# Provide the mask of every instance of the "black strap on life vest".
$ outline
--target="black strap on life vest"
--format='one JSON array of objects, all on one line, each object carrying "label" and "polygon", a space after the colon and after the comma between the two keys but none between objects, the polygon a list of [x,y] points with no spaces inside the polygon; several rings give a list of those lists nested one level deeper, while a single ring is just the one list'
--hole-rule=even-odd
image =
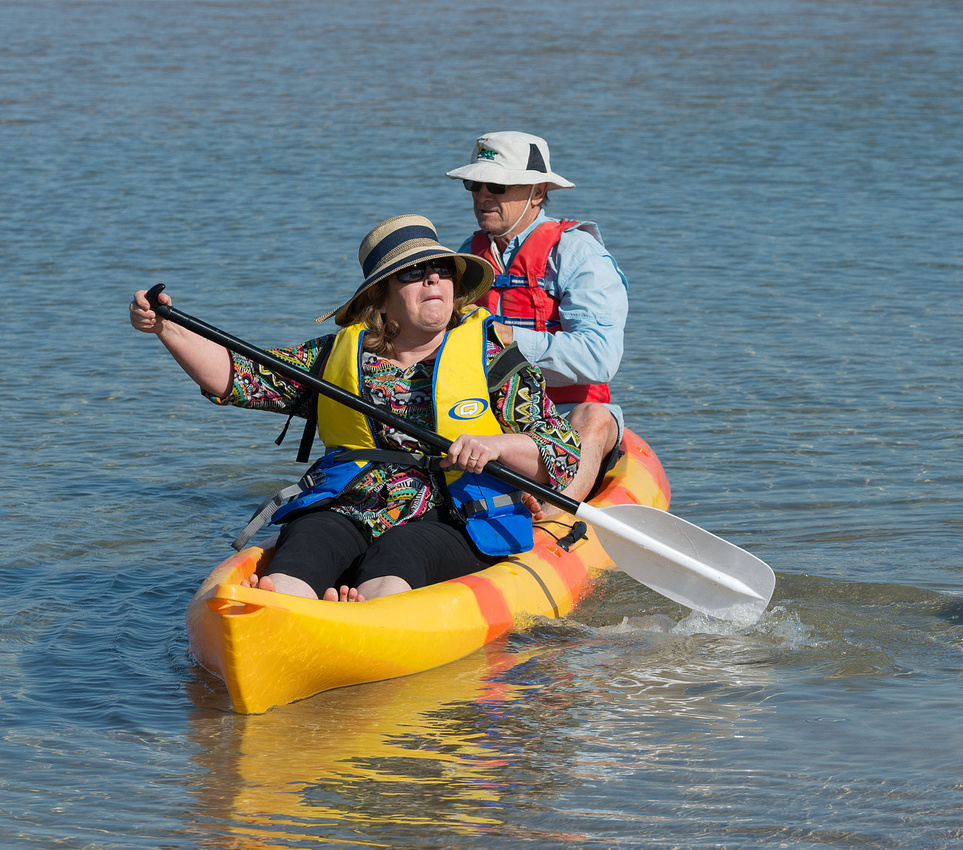
[{"label": "black strap on life vest", "polygon": [[[280,434],[275,441],[276,445],[281,445],[286,436],[289,427],[294,416],[304,416],[305,423],[300,442],[297,458],[298,463],[305,463],[310,460],[314,437],[317,430],[317,391],[310,387],[305,387],[294,400],[291,411]],[[315,378],[319,376],[333,345],[333,337],[325,342],[318,351],[315,359],[309,371]]]},{"label": "black strap on life vest", "polygon": [[488,390],[490,394],[495,392],[512,377],[530,365],[518,348],[518,344],[513,342],[495,356],[488,368]]},{"label": "black strap on life vest", "polygon": [[[466,502],[460,505],[457,512],[465,519],[469,518],[475,514],[489,507],[489,503],[483,499]],[[497,495],[490,499],[491,506],[496,507],[508,506],[514,504],[521,504],[523,495],[519,490],[512,493]]]}]

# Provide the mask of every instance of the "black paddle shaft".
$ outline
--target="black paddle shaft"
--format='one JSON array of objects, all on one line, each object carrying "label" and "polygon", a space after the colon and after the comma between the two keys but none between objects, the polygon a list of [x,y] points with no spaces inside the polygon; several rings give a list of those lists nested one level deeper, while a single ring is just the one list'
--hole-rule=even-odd
[{"label": "black paddle shaft", "polygon": [[[333,384],[221,330],[175,308],[158,302],[158,295],[165,288],[165,284],[157,284],[145,293],[150,306],[156,314],[252,360],[273,371],[314,389],[318,392],[368,417],[405,433],[446,453],[453,441],[422,426],[384,410]],[[495,461],[490,461],[485,466],[484,471],[568,513],[575,514],[581,504],[542,484],[526,477]]]}]

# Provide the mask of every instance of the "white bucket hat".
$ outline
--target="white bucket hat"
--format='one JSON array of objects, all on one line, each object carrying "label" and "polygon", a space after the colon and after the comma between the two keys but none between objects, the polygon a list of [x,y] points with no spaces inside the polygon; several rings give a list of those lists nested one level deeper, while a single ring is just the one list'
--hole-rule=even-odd
[{"label": "white bucket hat", "polygon": [[470,164],[447,172],[448,178],[506,185],[531,185],[547,183],[549,189],[572,188],[576,185],[551,171],[549,149],[546,141],[540,137],[516,131],[502,131],[481,136],[477,139]]}]

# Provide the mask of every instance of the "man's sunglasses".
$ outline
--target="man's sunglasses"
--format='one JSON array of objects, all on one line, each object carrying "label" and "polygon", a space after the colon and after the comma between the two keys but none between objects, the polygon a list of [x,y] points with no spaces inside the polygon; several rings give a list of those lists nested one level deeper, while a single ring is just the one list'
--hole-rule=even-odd
[{"label": "man's sunglasses", "polygon": [[474,192],[480,191],[485,186],[492,195],[501,195],[506,192],[507,186],[502,184],[488,183],[483,183],[466,180],[462,180],[467,191]]},{"label": "man's sunglasses", "polygon": [[436,273],[440,278],[453,279],[455,272],[454,262],[448,259],[441,258],[414,265],[397,272],[396,276],[399,282],[406,283],[421,281],[429,274]]}]

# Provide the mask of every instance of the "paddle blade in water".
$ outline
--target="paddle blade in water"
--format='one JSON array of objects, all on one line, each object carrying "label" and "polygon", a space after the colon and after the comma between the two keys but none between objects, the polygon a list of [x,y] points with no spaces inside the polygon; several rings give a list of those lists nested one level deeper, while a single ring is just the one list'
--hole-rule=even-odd
[{"label": "paddle blade in water", "polygon": [[640,505],[618,505],[601,508],[581,504],[577,516],[593,526],[603,547],[621,570],[657,592],[688,607],[718,618],[749,623],[756,621],[768,605],[776,579],[771,568],[757,557],[697,526],[659,509]]}]

